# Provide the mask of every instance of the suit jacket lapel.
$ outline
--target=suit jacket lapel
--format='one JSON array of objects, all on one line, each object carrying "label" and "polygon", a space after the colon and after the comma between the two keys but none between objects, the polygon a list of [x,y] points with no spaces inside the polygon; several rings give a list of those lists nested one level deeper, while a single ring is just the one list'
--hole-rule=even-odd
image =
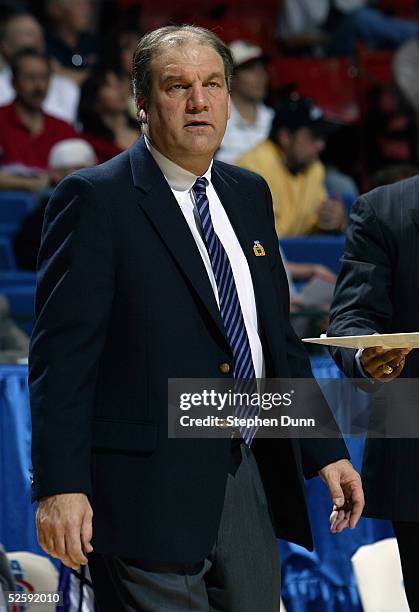
[{"label": "suit jacket lapel", "polygon": [[203,262],[187,223],[171,190],[159,168],[150,154],[142,138],[130,148],[131,168],[134,186],[142,192],[139,204],[172,254],[197,293],[226,341],[224,329],[217,303]]}]

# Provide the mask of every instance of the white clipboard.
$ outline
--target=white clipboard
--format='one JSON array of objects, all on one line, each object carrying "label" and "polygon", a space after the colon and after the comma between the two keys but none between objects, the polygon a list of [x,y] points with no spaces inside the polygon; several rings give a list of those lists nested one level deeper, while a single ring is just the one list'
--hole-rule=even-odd
[{"label": "white clipboard", "polygon": [[386,349],[403,348],[419,348],[419,332],[410,332],[406,333],[380,334],[375,334],[351,336],[333,337],[323,336],[319,338],[305,338],[301,340],[307,343],[331,346],[338,346],[347,348],[362,349],[376,346],[380,346]]}]

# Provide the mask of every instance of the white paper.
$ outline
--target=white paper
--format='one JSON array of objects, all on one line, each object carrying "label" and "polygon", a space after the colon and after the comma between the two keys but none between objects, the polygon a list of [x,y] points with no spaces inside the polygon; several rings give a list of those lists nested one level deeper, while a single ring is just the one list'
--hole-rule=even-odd
[{"label": "white paper", "polygon": [[336,337],[305,338],[301,341],[308,343],[332,346],[339,346],[349,348],[361,349],[376,346],[380,346],[386,349],[403,348],[419,348],[419,332],[410,332],[406,333],[380,334]]}]

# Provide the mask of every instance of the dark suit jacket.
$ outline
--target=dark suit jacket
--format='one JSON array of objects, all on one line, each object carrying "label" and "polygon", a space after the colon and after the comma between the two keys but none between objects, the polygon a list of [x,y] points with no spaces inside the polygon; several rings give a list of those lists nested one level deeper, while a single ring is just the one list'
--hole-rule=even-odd
[{"label": "dark suit jacket", "polygon": [[[36,301],[37,319],[31,343],[30,364],[30,385],[33,427],[34,498],[65,492],[81,491],[89,495],[94,508],[94,550],[150,560],[191,562],[203,559],[214,543],[222,508],[230,455],[229,439],[194,440],[167,439],[167,378],[214,378],[233,375],[220,373],[219,364],[233,361],[209,279],[191,233],[167,183],[141,139],[130,149],[101,166],[75,173],[60,184],[47,207],[39,259],[39,279]],[[227,212],[247,258],[253,280],[268,376],[312,376],[306,353],[292,331],[288,318],[289,301],[286,277],[278,250],[269,191],[262,178],[241,169],[214,161],[213,184]],[[298,442],[256,439],[254,449],[271,502],[278,535],[312,546],[303,492],[303,469],[309,477],[331,461],[347,456],[342,440],[304,442],[302,456]],[[255,239],[265,245],[266,257],[255,257],[252,248]]]},{"label": "dark suit jacket", "polygon": [[[358,334],[404,332],[419,331],[419,275],[418,271],[419,253],[419,177],[414,177],[388,186],[379,188],[359,198],[352,208],[342,265],[336,286],[328,335],[334,336]],[[419,441],[415,439],[367,439],[364,456],[363,477],[366,496],[365,515],[396,520],[419,520]],[[333,348],[332,353],[337,364],[350,378],[358,376],[354,358],[356,350]],[[415,350],[408,355],[401,377],[419,378],[419,352]],[[397,404],[392,408],[397,412]]]}]

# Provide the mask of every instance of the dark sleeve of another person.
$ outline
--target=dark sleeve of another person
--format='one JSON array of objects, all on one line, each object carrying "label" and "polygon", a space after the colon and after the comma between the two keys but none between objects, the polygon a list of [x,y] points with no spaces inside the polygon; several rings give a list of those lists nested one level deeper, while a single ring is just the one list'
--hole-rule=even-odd
[{"label": "dark sleeve of another person", "polygon": [[[392,261],[395,251],[394,239],[379,220],[368,197],[361,196],[352,208],[341,269],[336,283],[335,292],[330,314],[330,324],[327,336],[363,335],[387,332],[391,324],[393,309],[391,300],[392,270]],[[331,347],[331,353],[338,367],[351,379],[360,376],[355,360],[356,350],[336,347]]]}]

